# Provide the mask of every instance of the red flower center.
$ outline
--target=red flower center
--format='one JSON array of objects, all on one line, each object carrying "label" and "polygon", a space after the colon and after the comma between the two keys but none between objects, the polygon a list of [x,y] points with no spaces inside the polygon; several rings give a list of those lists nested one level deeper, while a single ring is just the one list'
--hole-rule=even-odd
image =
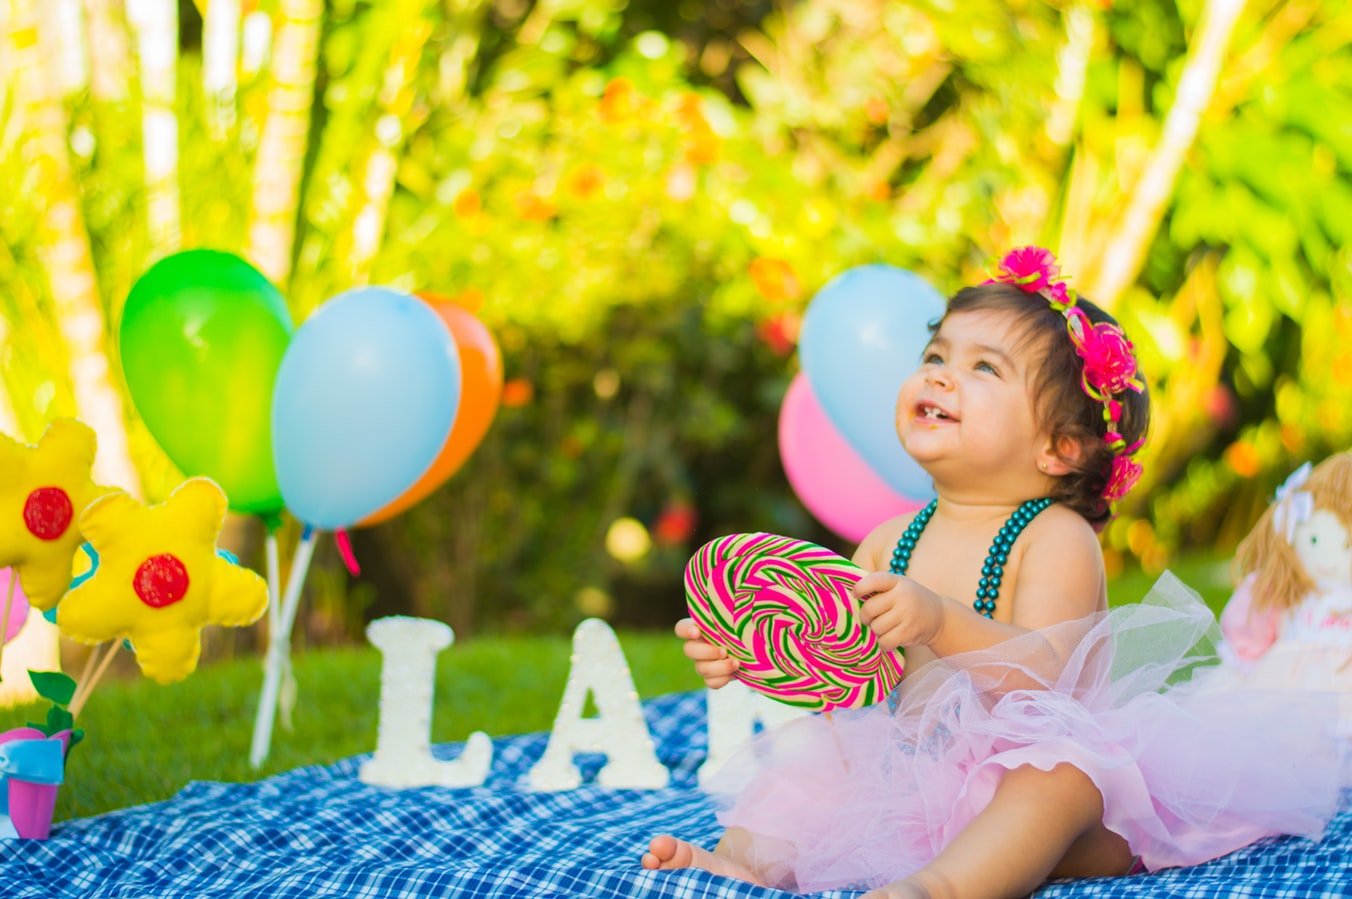
[{"label": "red flower center", "polygon": [[23,510],[23,518],[26,526],[30,533],[42,540],[51,541],[58,539],[65,533],[73,518],[74,512],[73,505],[67,493],[61,487],[39,487],[28,495]]},{"label": "red flower center", "polygon": [[153,556],[145,560],[138,568],[133,580],[133,587],[138,597],[148,606],[155,608],[161,608],[179,601],[185,596],[189,586],[189,578],[185,565],[176,557],[167,553]]}]

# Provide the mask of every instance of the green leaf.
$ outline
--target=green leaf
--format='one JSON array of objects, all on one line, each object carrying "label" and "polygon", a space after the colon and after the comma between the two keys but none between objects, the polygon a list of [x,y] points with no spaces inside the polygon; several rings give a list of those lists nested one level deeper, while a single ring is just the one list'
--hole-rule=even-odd
[{"label": "green leaf", "polygon": [[29,677],[39,695],[60,706],[69,705],[75,693],[76,683],[73,678],[61,672],[30,671]]},{"label": "green leaf", "polygon": [[46,722],[27,722],[27,726],[35,729],[50,737],[63,730],[72,729],[74,721],[73,717],[64,707],[53,705],[48,711]]},{"label": "green leaf", "polygon": [[67,709],[54,705],[48,712],[46,727],[42,729],[49,737],[61,731],[73,728],[74,718]]}]

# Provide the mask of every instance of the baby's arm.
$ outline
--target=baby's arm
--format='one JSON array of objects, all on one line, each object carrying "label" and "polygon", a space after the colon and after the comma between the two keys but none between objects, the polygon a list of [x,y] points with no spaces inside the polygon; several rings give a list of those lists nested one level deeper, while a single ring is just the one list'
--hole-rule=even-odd
[{"label": "baby's arm", "polygon": [[967,603],[939,595],[909,578],[884,572],[867,575],[855,588],[857,597],[863,600],[862,616],[887,649],[900,645],[927,645],[938,657],[984,649],[1033,630],[1082,617],[1106,606],[1106,591],[1101,552],[1096,535],[1085,520],[1072,511],[1054,506],[1039,516],[1024,532],[1024,546],[1016,583],[1004,594],[1014,606],[1010,624],[983,617]]}]

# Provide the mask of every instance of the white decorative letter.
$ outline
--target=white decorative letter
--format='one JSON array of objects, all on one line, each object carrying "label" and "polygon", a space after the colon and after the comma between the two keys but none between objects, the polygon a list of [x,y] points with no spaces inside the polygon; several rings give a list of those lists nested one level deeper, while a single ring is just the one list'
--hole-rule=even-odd
[{"label": "white decorative letter", "polygon": [[453,642],[453,630],[440,621],[393,615],[369,623],[366,632],[369,640],[383,654],[377,747],[371,759],[362,764],[358,779],[367,784],[398,788],[422,786],[468,787],[482,784],[488,772],[494,751],[491,740],[482,732],[472,732],[459,759],[444,762],[431,756],[430,739],[437,654]]},{"label": "white decorative letter", "polygon": [[[609,757],[597,776],[598,785],[609,788],[658,789],[667,786],[670,772],[657,760],[650,732],[644,719],[629,669],[613,630],[603,621],[593,618],[582,621],[574,632],[572,661],[561,704],[544,754],[529,774],[529,788],[536,791],[572,790],[581,784],[581,777],[572,757],[577,752],[603,752]],[[588,719],[582,717],[588,693],[593,693],[598,716]]]},{"label": "white decorative letter", "polygon": [[766,729],[809,715],[807,710],[785,704],[753,691],[741,682],[734,680],[718,690],[706,690],[708,730],[708,755],[698,774],[698,781],[702,788],[707,785],[711,776],[723,766],[737,749],[753,737],[757,721]]}]

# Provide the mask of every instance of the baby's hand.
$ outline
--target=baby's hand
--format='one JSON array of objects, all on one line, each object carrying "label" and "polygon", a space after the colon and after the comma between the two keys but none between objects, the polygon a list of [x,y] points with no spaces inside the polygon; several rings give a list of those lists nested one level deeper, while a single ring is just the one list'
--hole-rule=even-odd
[{"label": "baby's hand", "polygon": [[928,645],[936,638],[943,624],[943,600],[937,595],[908,577],[885,572],[876,572],[865,575],[854,585],[853,594],[862,603],[860,612],[862,621],[876,634],[879,644],[886,650],[893,650],[900,646]]},{"label": "baby's hand", "polygon": [[739,664],[737,660],[728,657],[726,650],[705,641],[691,617],[679,621],[675,627],[675,634],[684,640],[683,653],[694,662],[695,671],[703,678],[710,689],[718,689],[730,682]]}]

